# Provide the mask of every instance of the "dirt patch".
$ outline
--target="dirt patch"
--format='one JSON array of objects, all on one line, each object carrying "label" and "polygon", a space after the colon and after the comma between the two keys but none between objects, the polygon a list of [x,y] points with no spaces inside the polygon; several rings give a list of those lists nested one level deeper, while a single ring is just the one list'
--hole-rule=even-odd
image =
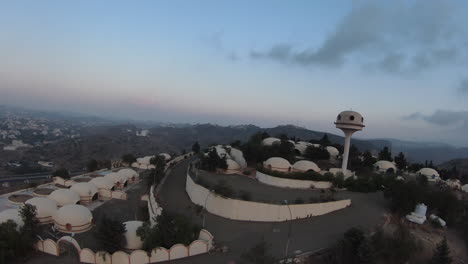
[{"label": "dirt patch", "polygon": [[33,191],[35,193],[33,194],[42,195],[48,195],[54,191],[54,189],[46,188],[39,188]]},{"label": "dirt patch", "polygon": [[18,203],[23,203],[28,200],[34,197],[32,195],[20,194],[12,194],[14,195],[10,195],[8,198],[11,202]]},{"label": "dirt patch", "polygon": [[69,187],[59,184],[55,184],[56,187],[64,189],[68,189]]}]

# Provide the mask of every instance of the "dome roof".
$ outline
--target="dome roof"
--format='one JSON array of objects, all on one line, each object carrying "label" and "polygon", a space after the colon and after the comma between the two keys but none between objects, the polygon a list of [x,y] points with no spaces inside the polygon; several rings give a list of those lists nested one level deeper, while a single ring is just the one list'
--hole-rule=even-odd
[{"label": "dome roof", "polygon": [[438,172],[434,169],[430,168],[424,168],[420,169],[417,173],[418,174],[425,175],[423,176],[434,178],[438,178],[440,176]]},{"label": "dome roof", "polygon": [[39,221],[40,222],[46,222],[50,221],[52,216],[56,213],[57,209],[57,203],[53,200],[43,197],[35,197],[26,201],[25,204],[29,204],[35,206],[36,208],[36,213],[37,213],[36,217]]},{"label": "dome roof", "polygon": [[332,146],[328,146],[327,145],[326,150],[329,152],[330,156],[335,157],[336,157],[340,154],[339,153],[338,149]]},{"label": "dome roof", "polygon": [[395,173],[397,170],[397,169],[394,163],[386,160],[380,160],[380,161],[375,162],[373,166],[380,171],[384,171],[385,172],[389,169],[393,169]]},{"label": "dome roof", "polygon": [[56,202],[58,206],[64,206],[70,204],[75,204],[80,201],[80,196],[75,192],[69,189],[58,189],[49,194],[48,198],[55,201]]},{"label": "dome roof", "polygon": [[89,209],[81,205],[74,204],[70,204],[62,207],[63,208],[58,209],[56,213],[53,218],[55,223],[56,228],[58,228],[61,232],[70,233],[80,233],[88,230],[91,228],[92,222],[93,217]]},{"label": "dome roof", "polygon": [[128,221],[123,223],[125,226],[126,231],[124,235],[126,239],[126,249],[132,249],[130,250],[141,249],[143,244],[143,243],[141,239],[137,234],[136,232],[139,227],[143,225],[143,222],[139,221]]},{"label": "dome roof", "polygon": [[241,169],[240,165],[235,161],[231,159],[226,159],[227,167],[228,165],[227,170],[234,171],[234,170],[237,171]]},{"label": "dome roof", "polygon": [[111,180],[116,184],[118,183],[123,184],[127,181],[127,177],[125,175],[113,172],[110,173],[105,175],[104,177],[109,179]]},{"label": "dome roof", "polygon": [[271,158],[270,158],[263,163],[264,167],[274,170],[284,171],[288,171],[291,167],[291,165],[288,160],[278,157],[273,157]]},{"label": "dome roof", "polygon": [[299,171],[304,172],[312,170],[316,172],[320,172],[320,168],[314,162],[306,160],[301,160],[294,163],[293,168],[295,170]]},{"label": "dome roof", "polygon": [[169,161],[171,159],[171,155],[170,155],[166,153],[161,153],[158,155],[164,157],[165,161]]},{"label": "dome roof", "polygon": [[146,156],[142,158],[137,158],[137,162],[141,164],[149,165],[151,160],[154,156]]},{"label": "dome roof", "polygon": [[294,145],[295,149],[299,151],[302,155],[303,154],[306,152],[307,147],[312,146],[312,144],[308,142],[300,141],[298,142]]},{"label": "dome roof", "polygon": [[70,188],[73,192],[74,191],[79,194],[80,197],[91,197],[95,195],[98,191],[96,186],[94,184],[87,182],[80,182],[75,184]]},{"label": "dome roof", "polygon": [[113,188],[114,186],[114,182],[112,179],[104,177],[95,177],[97,178],[93,178],[89,183],[91,183],[95,185],[98,189],[107,189],[109,190]]},{"label": "dome roof", "polygon": [[269,137],[262,140],[262,145],[268,146],[272,146],[274,144],[278,144],[282,141],[280,139],[272,137]]},{"label": "dome roof", "polygon": [[231,147],[230,151],[230,155],[232,159],[238,163],[241,168],[243,168],[247,167],[247,163],[243,155],[243,153],[241,150],[234,148]]},{"label": "dome roof", "polygon": [[338,115],[335,123],[337,128],[343,129],[358,130],[362,130],[363,126],[364,128],[364,119],[360,113],[353,111],[343,111]]},{"label": "dome roof", "polygon": [[[133,177],[138,177],[139,175],[135,170],[127,168],[123,169],[122,169],[118,171],[118,173],[124,175],[129,179]],[[153,166],[155,165],[151,165],[149,166]]]},{"label": "dome roof", "polygon": [[24,225],[24,223],[22,219],[20,214],[19,209],[7,209],[5,210],[0,212],[0,224],[3,223],[8,222],[6,221],[11,220],[17,224],[17,227],[18,229]]}]

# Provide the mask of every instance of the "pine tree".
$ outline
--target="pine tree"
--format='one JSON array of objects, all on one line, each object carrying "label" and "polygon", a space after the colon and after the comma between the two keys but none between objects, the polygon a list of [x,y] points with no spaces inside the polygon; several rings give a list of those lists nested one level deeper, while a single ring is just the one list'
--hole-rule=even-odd
[{"label": "pine tree", "polygon": [[380,152],[378,156],[379,160],[393,161],[393,159],[390,151],[388,147],[384,147]]},{"label": "pine tree", "polygon": [[200,151],[200,146],[198,142],[199,141],[195,142],[192,146],[192,151],[196,153],[199,153]]},{"label": "pine tree", "polygon": [[434,254],[430,262],[430,264],[451,264],[453,261],[451,257],[450,256],[450,250],[448,246],[446,238],[444,238],[437,246],[435,250],[434,249]]},{"label": "pine tree", "polygon": [[395,156],[395,162],[398,169],[401,170],[405,169],[407,167],[408,163],[406,159],[404,154],[401,151],[398,156]]}]

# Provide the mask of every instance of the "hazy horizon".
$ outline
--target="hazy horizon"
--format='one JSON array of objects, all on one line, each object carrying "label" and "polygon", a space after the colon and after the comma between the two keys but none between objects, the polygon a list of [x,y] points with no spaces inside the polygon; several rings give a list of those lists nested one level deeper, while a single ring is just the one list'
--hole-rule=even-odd
[{"label": "hazy horizon", "polygon": [[113,1],[86,1],[74,2],[46,1],[17,1],[0,3],[0,103],[41,110],[73,112],[106,117],[176,123],[212,123],[222,125],[254,124],[263,127],[289,124],[341,135],[332,123],[340,111],[352,109],[361,113],[365,119],[366,129],[356,134],[356,138],[393,138],[416,141],[444,142],[457,146],[468,146],[468,112],[467,33],[463,25],[468,22],[467,3],[458,1],[350,1],[296,2],[272,1],[206,1],[194,2],[176,1],[166,2],[140,1],[136,3]]}]

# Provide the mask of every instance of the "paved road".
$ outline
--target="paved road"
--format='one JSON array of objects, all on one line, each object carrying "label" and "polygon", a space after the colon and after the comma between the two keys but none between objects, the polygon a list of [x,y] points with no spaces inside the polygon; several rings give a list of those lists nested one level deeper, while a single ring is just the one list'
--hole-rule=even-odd
[{"label": "paved road", "polygon": [[[204,255],[170,262],[179,264],[200,263],[230,263],[230,261],[238,261],[240,255],[263,239],[270,243],[272,254],[278,257],[284,256],[289,224],[291,224],[291,236],[288,256],[298,251],[306,252],[315,250],[329,246],[339,239],[346,230],[354,226],[366,228],[373,227],[381,222],[385,202],[382,193],[362,194],[352,192],[352,206],[326,215],[310,218],[278,223],[251,222],[232,220],[206,213],[205,228],[213,234],[217,244],[229,246],[230,252],[225,254]],[[165,210],[186,215],[198,224],[203,225],[203,217],[196,215],[194,206],[185,191],[186,171],[189,161],[184,161],[173,169],[163,187],[159,197]],[[295,191],[268,186],[273,197],[288,192]]]}]

